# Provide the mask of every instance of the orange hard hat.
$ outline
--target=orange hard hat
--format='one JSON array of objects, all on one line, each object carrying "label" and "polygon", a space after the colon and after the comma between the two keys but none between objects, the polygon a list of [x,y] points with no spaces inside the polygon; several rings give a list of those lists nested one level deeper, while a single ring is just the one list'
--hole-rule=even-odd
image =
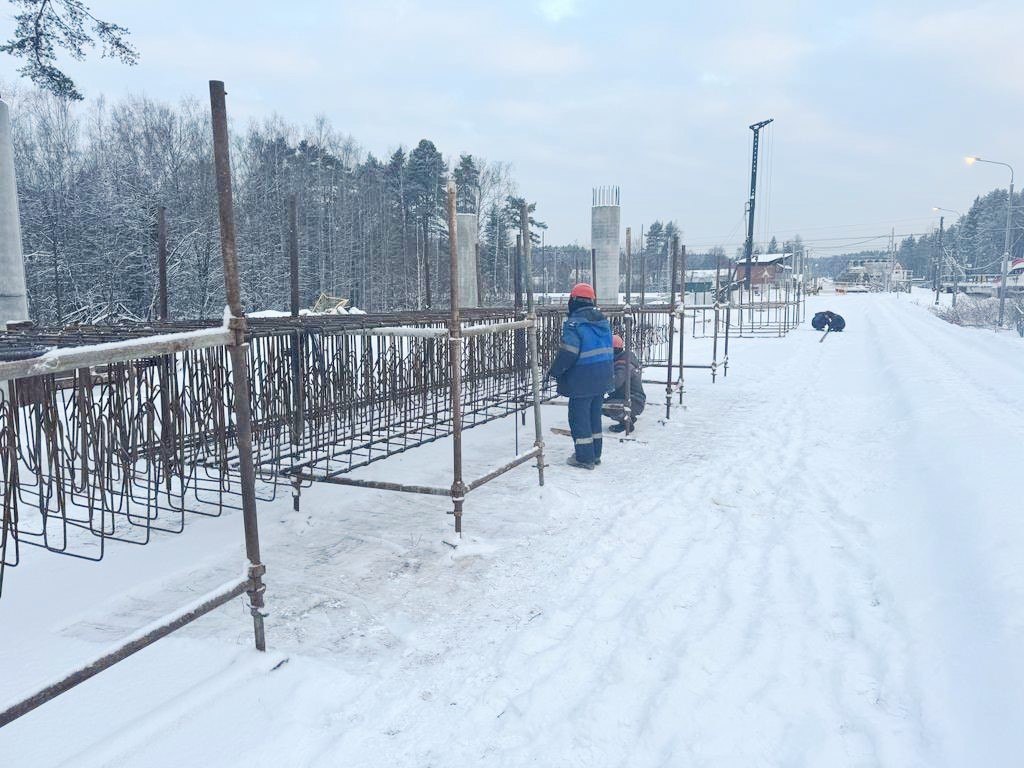
[{"label": "orange hard hat", "polygon": [[596,300],[596,294],[594,289],[589,283],[578,283],[571,289],[570,298],[584,298],[592,300]]},{"label": "orange hard hat", "polygon": [[622,337],[618,334],[613,334],[612,343],[613,349],[624,349],[624,341]]}]

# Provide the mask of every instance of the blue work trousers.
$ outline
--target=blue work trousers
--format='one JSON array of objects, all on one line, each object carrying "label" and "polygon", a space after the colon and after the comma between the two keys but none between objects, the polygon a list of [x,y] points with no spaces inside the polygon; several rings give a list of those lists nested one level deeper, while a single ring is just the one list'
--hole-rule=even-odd
[{"label": "blue work trousers", "polygon": [[601,458],[603,442],[602,437],[602,413],[603,395],[588,397],[569,397],[568,414],[570,431],[574,440],[576,460],[590,465]]}]

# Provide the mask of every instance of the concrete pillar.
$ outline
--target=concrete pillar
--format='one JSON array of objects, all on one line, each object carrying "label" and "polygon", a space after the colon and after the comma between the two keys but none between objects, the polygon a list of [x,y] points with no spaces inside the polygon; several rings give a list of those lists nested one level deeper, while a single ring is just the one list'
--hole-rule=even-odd
[{"label": "concrete pillar", "polygon": [[0,329],[10,322],[28,320],[26,285],[13,157],[13,149],[8,106],[0,100]]},{"label": "concrete pillar", "polygon": [[620,265],[619,253],[620,249],[620,222],[619,187],[602,187],[593,189],[592,226],[591,246],[595,251],[595,276],[598,306],[614,306],[620,303],[619,293]]},{"label": "concrete pillar", "polygon": [[477,256],[478,230],[477,213],[457,213],[457,253],[459,266],[458,287],[458,295],[460,308],[475,308],[479,306],[477,267]]}]

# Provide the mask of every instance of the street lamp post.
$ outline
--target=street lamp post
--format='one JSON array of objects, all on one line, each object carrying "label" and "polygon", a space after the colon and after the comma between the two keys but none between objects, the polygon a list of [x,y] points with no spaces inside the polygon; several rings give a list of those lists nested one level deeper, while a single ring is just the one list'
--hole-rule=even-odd
[{"label": "street lamp post", "polygon": [[[953,284],[952,304],[955,308],[957,301],[957,296],[959,288],[958,279],[961,266],[959,261],[960,253],[960,236],[962,227],[960,223],[963,218],[963,214],[955,209],[950,209],[939,207],[933,207],[933,211],[938,212],[947,212],[956,214],[957,218],[957,227],[955,253],[952,272]],[[935,303],[938,304],[939,294],[939,288],[937,285]],[[945,256],[944,250],[942,249],[940,236],[940,255]],[[942,227],[941,223],[943,217],[940,217],[940,233]]]},{"label": "street lamp post", "polygon": [[1011,246],[1012,210],[1014,182],[1014,171],[1011,165],[1004,162],[988,160],[975,156],[964,158],[969,165],[978,162],[1000,165],[1010,169],[1010,181],[1007,208],[1007,215],[1004,244],[1004,251],[1002,263],[999,296],[999,304],[998,323],[1001,328],[1004,321],[1006,290],[1008,271],[1009,257]]}]

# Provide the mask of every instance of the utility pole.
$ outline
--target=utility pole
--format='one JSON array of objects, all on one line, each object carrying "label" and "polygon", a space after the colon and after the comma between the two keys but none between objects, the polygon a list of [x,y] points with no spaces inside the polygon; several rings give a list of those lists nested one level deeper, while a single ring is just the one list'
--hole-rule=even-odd
[{"label": "utility pole", "polygon": [[751,262],[752,258],[755,215],[756,182],[759,144],[759,137],[761,129],[771,123],[774,119],[768,119],[749,126],[753,133],[753,146],[751,164],[751,176],[750,191],[747,206],[747,214],[748,218],[747,233],[744,250],[745,260],[745,268],[744,287],[749,293],[751,281]]},{"label": "utility pole", "polygon": [[934,281],[935,295],[934,304],[938,306],[941,283],[941,265],[944,261],[943,243],[944,223],[944,216],[940,216],[940,223],[938,239],[938,253],[935,262],[935,274]]},{"label": "utility pole", "polygon": [[1005,302],[1007,290],[1008,268],[1010,258],[1012,221],[1012,208],[1014,187],[1013,172],[1011,168],[1011,178],[1008,193],[1007,214],[1004,244],[1004,250],[1001,273],[998,321],[999,328],[1003,326],[1005,314]]},{"label": "utility pole", "polygon": [[1004,162],[985,159],[975,156],[964,158],[969,165],[978,162],[1000,165],[1010,169],[1010,182],[1008,191],[1007,214],[999,296],[999,311],[998,318],[999,328],[1003,325],[1004,319],[1007,277],[1011,246],[1012,210],[1014,183],[1014,170],[1012,165]]},{"label": "utility pole", "polygon": [[886,279],[886,290],[890,293],[893,289],[893,276],[895,264],[895,254],[896,250],[895,241],[895,230],[894,226],[891,230],[890,243],[889,262]]}]

